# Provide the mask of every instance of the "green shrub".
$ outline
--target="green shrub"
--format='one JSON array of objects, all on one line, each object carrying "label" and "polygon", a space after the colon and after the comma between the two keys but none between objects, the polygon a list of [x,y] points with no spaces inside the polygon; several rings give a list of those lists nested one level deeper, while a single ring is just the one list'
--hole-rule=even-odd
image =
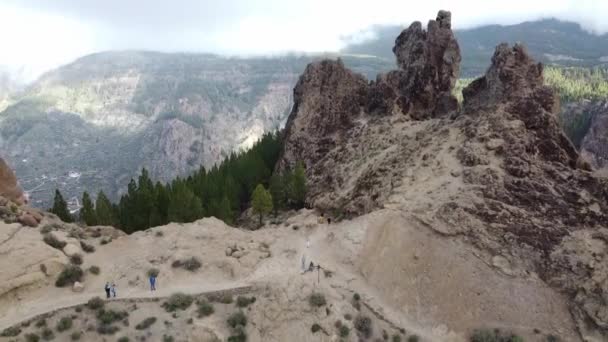
[{"label": "green shrub", "polygon": [[474,331],[470,339],[471,342],[523,342],[523,338],[519,336],[509,333],[500,331],[499,329],[489,330],[491,329],[479,329]]},{"label": "green shrub", "polygon": [[388,340],[389,337],[387,332],[385,331],[387,330],[383,330],[382,332],[382,336],[383,340]]},{"label": "green shrub", "polygon": [[131,340],[128,337],[124,336],[120,338],[119,338],[117,342],[128,342]]},{"label": "green shrub", "polygon": [[103,238],[100,242],[101,245],[105,245],[111,242],[112,240],[110,237],[109,239]]},{"label": "green shrub", "polygon": [[169,335],[163,335],[163,337],[162,341],[165,342],[174,342],[174,340],[173,336]]},{"label": "green shrub", "polygon": [[80,340],[80,339],[82,335],[83,334],[79,331],[76,331],[71,334],[71,339],[72,341],[76,341]]},{"label": "green shrub", "polygon": [[40,269],[43,274],[45,274],[45,276],[48,276],[47,272],[47,268],[45,264],[40,264]]},{"label": "green shrub", "polygon": [[152,325],[157,321],[157,318],[155,317],[148,317],[141,322],[136,325],[135,328],[135,329],[140,330],[144,330],[148,328]]},{"label": "green shrub", "polygon": [[77,281],[81,281],[82,277],[83,277],[84,273],[80,267],[75,265],[67,265],[59,275],[55,283],[56,287],[64,287],[72,284]]},{"label": "green shrub", "polygon": [[99,297],[94,297],[90,299],[89,300],[86,305],[89,309],[94,310],[102,309],[103,308],[105,304],[104,300]]},{"label": "green shrub", "polygon": [[168,312],[173,312],[179,310],[184,310],[190,307],[193,302],[193,297],[189,295],[182,293],[176,293],[171,295],[166,302],[161,305]]},{"label": "green shrub", "polygon": [[197,308],[198,316],[199,318],[204,317],[206,317],[214,313],[214,309],[213,305],[206,300],[205,301],[204,299],[197,302],[198,310]]},{"label": "green shrub", "polygon": [[80,241],[80,245],[82,250],[87,253],[91,253],[95,252],[95,247],[92,245],[88,244],[83,241]]},{"label": "green shrub", "polygon": [[21,333],[21,329],[18,327],[9,327],[2,331],[2,333],[0,333],[0,336],[5,337],[13,337],[17,336]]},{"label": "green shrub", "polygon": [[81,306],[77,306],[76,308],[75,306],[75,311],[76,313],[80,313],[82,312],[82,308]]},{"label": "green shrub", "polygon": [[51,232],[51,230],[52,232],[54,227],[51,225],[47,224],[40,229],[40,233],[43,234],[47,234]]},{"label": "green shrub", "polygon": [[129,315],[127,311],[120,311],[100,309],[97,313],[97,318],[100,323],[105,325],[109,325],[115,322],[120,321],[128,317]]},{"label": "green shrub", "polygon": [[401,336],[397,334],[394,334],[392,337],[392,342],[401,342]]},{"label": "green shrub", "polygon": [[234,329],[238,326],[246,326],[247,322],[247,318],[245,314],[241,311],[237,311],[239,312],[234,313],[228,317],[227,322],[230,327]]},{"label": "green shrub", "polygon": [[340,337],[347,337],[349,335],[350,331],[349,327],[345,325],[342,325],[339,329],[339,333]]},{"label": "green shrub", "polygon": [[67,317],[62,317],[59,321],[56,326],[57,331],[60,332],[62,332],[71,329],[73,324],[72,318],[65,316]]},{"label": "green shrub", "polygon": [[83,259],[81,255],[79,254],[75,254],[70,257],[70,263],[74,265],[82,265],[83,261]]},{"label": "green shrub", "polygon": [[48,328],[44,328],[41,333],[42,337],[42,339],[47,341],[52,340],[55,338],[53,331]]},{"label": "green shrub", "polygon": [[224,293],[220,293],[207,296],[208,299],[213,302],[216,302],[224,304],[229,304],[233,303],[233,298],[232,294],[225,292]]},{"label": "green shrub", "polygon": [[366,338],[370,337],[372,333],[372,322],[370,318],[366,316],[365,316],[360,315],[355,318],[354,325],[355,329],[362,333]]},{"label": "green shrub", "polygon": [[98,333],[102,335],[112,335],[116,333],[116,332],[120,330],[120,328],[116,326],[105,324],[99,324],[97,328],[97,333]]},{"label": "green shrub", "polygon": [[95,275],[99,275],[100,273],[100,268],[98,266],[94,265],[90,267],[89,270],[90,273]]},{"label": "green shrub", "polygon": [[156,268],[151,268],[147,271],[147,275],[148,277],[155,276],[155,277],[158,276],[158,275],[160,271]]},{"label": "green shrub", "polygon": [[63,241],[58,240],[53,234],[45,234],[43,238],[43,241],[50,246],[57,249],[61,250],[65,247],[67,243]]},{"label": "green shrub", "polygon": [[360,295],[357,293],[356,292],[353,296],[353,300],[358,301],[360,300]]},{"label": "green shrub", "polygon": [[547,336],[546,341],[549,342],[558,342],[560,341],[559,337],[558,337],[554,335],[550,334],[548,335]]},{"label": "green shrub", "polygon": [[321,326],[319,324],[315,323],[311,326],[311,331],[313,334],[319,331],[320,329],[321,331]]},{"label": "green shrub", "polygon": [[248,297],[250,298],[243,296],[238,296],[237,299],[236,303],[238,307],[244,308],[253,303],[257,300],[256,299],[255,297]]},{"label": "green shrub", "polygon": [[311,306],[316,307],[320,307],[326,305],[326,300],[324,295],[319,293],[312,293],[309,298],[309,302]]},{"label": "green shrub", "polygon": [[164,234],[163,231],[159,230],[155,232],[155,236],[157,237],[161,237],[165,235]]},{"label": "green shrub", "polygon": [[40,340],[40,336],[34,333],[30,333],[25,335],[25,341],[28,342],[39,342]]},{"label": "green shrub", "polygon": [[417,342],[419,341],[419,337],[416,335],[413,335],[409,336],[407,341],[410,342]]},{"label": "green shrub", "polygon": [[345,320],[349,321],[352,320],[352,315],[348,313],[347,312],[344,316]]},{"label": "green shrub", "polygon": [[43,319],[38,320],[35,325],[38,328],[45,327],[47,324],[46,319],[42,318]]},{"label": "green shrub", "polygon": [[198,269],[202,266],[201,262],[196,258],[192,257],[184,260],[176,260],[172,263],[172,267],[174,268],[178,268],[180,267],[192,272],[196,271]]}]

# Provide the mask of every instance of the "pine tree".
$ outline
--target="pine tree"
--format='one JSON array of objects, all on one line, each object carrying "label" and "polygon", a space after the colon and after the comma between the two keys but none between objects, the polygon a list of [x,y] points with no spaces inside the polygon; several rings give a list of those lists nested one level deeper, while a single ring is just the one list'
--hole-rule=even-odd
[{"label": "pine tree", "polygon": [[263,216],[271,212],[273,208],[272,197],[270,193],[266,190],[262,184],[258,184],[254,191],[252,195],[252,202],[253,212],[259,216],[259,221],[260,227],[262,224]]},{"label": "pine tree", "polygon": [[291,191],[291,198],[296,209],[304,208],[306,193],[306,178],[305,171],[303,163],[299,162],[296,167],[293,175]]},{"label": "pine tree", "polygon": [[191,190],[187,188],[185,184],[181,182],[177,182],[172,188],[168,210],[168,218],[170,222],[182,222],[180,223],[192,222],[204,216],[204,215],[200,199],[194,195],[194,194]]},{"label": "pine tree", "polygon": [[286,196],[285,197],[286,192],[285,185],[283,179],[279,173],[275,172],[270,179],[269,190],[273,200],[273,207],[274,215],[277,216],[277,211],[284,208],[285,204]]},{"label": "pine tree", "polygon": [[97,224],[101,225],[112,226],[116,226],[117,222],[114,212],[114,209],[112,208],[112,204],[107,197],[103,191],[100,191],[97,196],[95,205],[95,209],[97,220]]},{"label": "pine tree", "polygon": [[231,206],[231,204],[227,196],[224,196],[218,207],[218,218],[222,220],[227,224],[232,224],[233,222],[233,212]]},{"label": "pine tree", "polygon": [[73,219],[68,209],[67,204],[62,195],[58,189],[56,189],[55,194],[53,207],[51,208],[50,212],[58,216],[62,221],[67,222],[73,222]]},{"label": "pine tree", "polygon": [[80,220],[84,222],[87,226],[93,226],[97,224],[97,219],[95,209],[92,201],[88,193],[85,191],[82,198],[82,207],[80,211]]}]

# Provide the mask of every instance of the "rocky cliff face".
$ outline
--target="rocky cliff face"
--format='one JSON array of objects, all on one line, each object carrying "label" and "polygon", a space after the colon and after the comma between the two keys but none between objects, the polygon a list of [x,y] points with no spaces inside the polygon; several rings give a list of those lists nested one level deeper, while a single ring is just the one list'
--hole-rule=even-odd
[{"label": "rocky cliff face", "polygon": [[596,168],[604,168],[608,167],[608,101],[599,101],[597,102],[588,102],[583,104],[583,110],[589,114],[589,127],[586,134],[583,139],[580,148],[582,156],[592,164]]},{"label": "rocky cliff face", "polygon": [[[333,67],[324,69],[320,64],[309,66],[294,91],[296,103],[286,127],[284,155],[280,163],[281,167],[294,165],[298,161],[305,161],[310,189],[307,200],[310,205],[339,217],[360,215],[382,207],[401,211],[413,221],[439,234],[459,240],[478,248],[482,256],[510,275],[524,279],[536,276],[570,297],[572,317],[577,323],[581,338],[591,341],[605,340],[608,326],[606,271],[608,245],[605,234],[607,226],[608,180],[594,175],[558,125],[559,102],[552,90],[543,85],[542,67],[531,59],[523,46],[501,44],[496,48],[491,65],[484,76],[471,83],[464,91],[464,107],[449,117],[444,115],[455,107],[439,105],[452,88],[451,74],[458,71],[456,49],[446,49],[453,58],[427,59],[410,58],[412,51],[430,51],[438,46],[452,46],[446,12],[440,12],[437,21],[429,23],[429,30],[447,30],[441,35],[420,35],[419,25],[413,25],[400,35],[393,50],[399,59],[400,71],[387,73],[386,79],[395,78],[394,84],[410,82],[408,75],[416,75],[417,84],[426,85],[426,99],[436,101],[426,108],[423,100],[395,111],[390,105],[378,106],[397,99],[418,99],[417,88],[395,88],[378,81],[365,87],[357,77],[336,62],[322,62]],[[328,82],[315,83],[311,80],[326,80],[340,76],[338,84],[351,85],[356,92],[344,94],[346,87],[328,88]],[[339,113],[350,120],[341,125],[328,113]],[[331,112],[323,111],[325,103],[334,103]],[[310,132],[310,139],[305,138],[300,132]],[[388,290],[392,284],[377,285]],[[436,70],[429,74],[418,70]]]},{"label": "rocky cliff face", "polygon": [[24,204],[27,200],[24,195],[22,190],[18,183],[13,171],[1,157],[0,159],[0,196],[4,197],[10,200],[19,204]]}]

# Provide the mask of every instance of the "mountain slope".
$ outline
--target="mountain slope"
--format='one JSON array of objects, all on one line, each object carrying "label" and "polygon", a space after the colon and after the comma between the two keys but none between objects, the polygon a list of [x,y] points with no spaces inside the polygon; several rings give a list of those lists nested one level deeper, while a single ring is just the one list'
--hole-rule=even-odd
[{"label": "mountain slope", "polygon": [[[49,206],[54,187],[60,188],[69,197],[80,196],[83,191],[94,193],[102,189],[113,199],[126,188],[128,182],[143,166],[148,169],[153,179],[164,181],[185,175],[201,165],[210,167],[234,151],[249,147],[265,132],[281,128],[291,105],[292,87],[304,66],[316,56],[291,56],[271,58],[231,58],[200,54],[172,54],[127,51],[102,53],[88,56],[44,75],[34,84],[11,100],[12,104],[0,114],[0,150],[15,168],[25,190],[30,191],[35,205]],[[380,60],[345,57],[346,62],[361,71],[374,74],[386,64]]]}]

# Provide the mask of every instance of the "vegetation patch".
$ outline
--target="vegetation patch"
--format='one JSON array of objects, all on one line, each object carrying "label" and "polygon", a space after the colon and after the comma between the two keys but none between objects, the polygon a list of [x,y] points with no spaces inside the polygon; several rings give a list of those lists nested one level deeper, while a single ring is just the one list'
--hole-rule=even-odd
[{"label": "vegetation patch", "polygon": [[128,312],[126,311],[120,311],[100,309],[99,310],[97,314],[97,318],[100,323],[105,325],[109,325],[115,322],[123,320],[129,316]]},{"label": "vegetation patch", "polygon": [[76,341],[80,340],[80,339],[82,335],[82,333],[80,331],[77,331],[73,332],[70,336],[72,341]]},{"label": "vegetation patch", "polygon": [[183,268],[189,271],[193,272],[199,269],[202,265],[200,261],[196,257],[192,257],[187,259],[181,260],[176,260],[172,263],[172,267],[175,268]]},{"label": "vegetation patch", "polygon": [[102,309],[103,308],[105,304],[104,300],[99,297],[93,297],[88,301],[86,305],[89,309],[94,310]]},{"label": "vegetation patch", "polygon": [[83,259],[81,255],[79,254],[73,254],[70,258],[70,263],[74,265],[80,265],[83,263]]},{"label": "vegetation patch", "polygon": [[309,304],[314,307],[320,307],[326,305],[326,300],[324,295],[320,293],[312,293],[309,297]]},{"label": "vegetation patch", "polygon": [[474,331],[470,338],[470,342],[521,342],[525,341],[521,337],[511,333],[501,331],[500,329],[493,329],[495,330],[487,329],[479,329]]},{"label": "vegetation patch", "polygon": [[[413,335],[409,336],[407,341],[410,342],[417,342],[419,341],[419,337],[416,335]],[[508,342],[506,341],[505,341],[503,342]]]},{"label": "vegetation patch", "polygon": [[155,317],[148,317],[141,322],[136,325],[135,328],[135,329],[139,330],[143,330],[147,329],[157,321],[157,318]]},{"label": "vegetation patch", "polygon": [[344,325],[342,325],[338,330],[340,338],[341,337],[346,337],[350,334],[350,330],[348,326]]},{"label": "vegetation patch", "polygon": [[248,306],[256,301],[256,297],[252,297],[238,296],[236,302],[237,306],[243,308]]},{"label": "vegetation patch", "polygon": [[65,316],[60,319],[56,326],[56,328],[58,332],[62,332],[68,330],[72,328],[73,322],[71,317]]},{"label": "vegetation patch", "polygon": [[39,342],[40,340],[40,336],[34,333],[30,333],[25,335],[25,341],[28,342]]},{"label": "vegetation patch", "polygon": [[13,337],[17,336],[21,333],[21,329],[18,327],[9,327],[2,331],[2,333],[0,333],[0,336],[5,337]]},{"label": "vegetation patch", "polygon": [[247,324],[247,318],[242,311],[237,311],[239,312],[234,313],[228,317],[227,322],[231,330],[231,335],[228,339],[229,342],[243,342],[247,340],[247,336],[246,333],[245,328]]},{"label": "vegetation patch", "polygon": [[75,265],[67,265],[59,275],[55,283],[56,287],[63,287],[71,285],[75,282],[81,281],[84,274],[83,270],[79,266]]},{"label": "vegetation patch", "polygon": [[95,252],[95,247],[92,245],[88,244],[83,241],[80,241],[80,245],[82,250],[87,253],[91,253]]},{"label": "vegetation patch", "polygon": [[366,316],[360,315],[355,318],[354,322],[354,326],[356,330],[360,332],[364,337],[368,338],[371,336],[373,328],[372,327],[372,322],[370,318]]},{"label": "vegetation patch", "polygon": [[157,277],[160,271],[158,270],[160,269],[154,268],[150,268],[147,272],[147,276],[150,277],[155,276],[153,277]]},{"label": "vegetation patch", "polygon": [[311,331],[313,334],[321,330],[321,326],[317,323],[314,323],[311,327]]},{"label": "vegetation patch", "polygon": [[198,307],[197,309],[198,317],[200,318],[209,316],[214,313],[214,309],[213,305],[206,300],[202,299],[196,302]]},{"label": "vegetation patch", "polygon": [[100,273],[100,268],[98,266],[94,265],[90,267],[89,270],[90,273],[95,275],[99,275]]},{"label": "vegetation patch", "polygon": [[182,293],[175,293],[169,297],[167,301],[162,304],[162,307],[168,312],[173,312],[179,310],[184,310],[190,307],[194,300],[192,296]]},{"label": "vegetation patch", "polygon": [[55,336],[52,330],[48,328],[44,328],[41,333],[42,339],[47,341],[52,340],[56,337]]}]

